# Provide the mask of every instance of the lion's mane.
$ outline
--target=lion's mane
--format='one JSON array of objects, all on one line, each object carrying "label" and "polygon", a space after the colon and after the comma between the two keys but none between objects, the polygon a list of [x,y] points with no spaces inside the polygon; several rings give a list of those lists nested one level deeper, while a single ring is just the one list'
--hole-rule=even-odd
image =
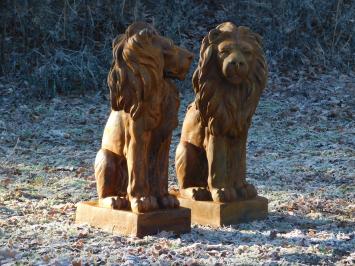
[{"label": "lion's mane", "polygon": [[163,88],[166,84],[163,75],[164,60],[161,54],[145,35],[150,34],[158,34],[154,28],[148,24],[143,22],[137,22],[128,27],[125,33],[118,36],[113,42],[113,61],[108,76],[108,85],[110,90],[111,106],[113,110],[118,111],[123,110],[131,115],[133,119],[141,116],[143,108],[146,115],[151,119],[156,120],[159,118],[153,116],[159,116],[159,111]]},{"label": "lion's mane", "polygon": [[[220,32],[228,31],[244,41],[252,45],[254,53],[253,56],[254,60],[250,66],[250,70],[247,79],[238,86],[233,85],[227,82],[224,77],[217,61],[217,45],[209,40],[208,36],[204,37],[200,51],[200,58],[198,66],[193,75],[193,86],[196,94],[195,103],[197,108],[200,112],[200,117],[204,126],[207,126],[212,134],[219,134],[234,137],[243,132],[250,126],[251,118],[255,111],[261,94],[266,85],[268,69],[262,48],[261,37],[247,28],[242,26],[238,27],[231,23],[226,22],[216,27]],[[222,35],[220,41],[228,40],[228,34]]]}]

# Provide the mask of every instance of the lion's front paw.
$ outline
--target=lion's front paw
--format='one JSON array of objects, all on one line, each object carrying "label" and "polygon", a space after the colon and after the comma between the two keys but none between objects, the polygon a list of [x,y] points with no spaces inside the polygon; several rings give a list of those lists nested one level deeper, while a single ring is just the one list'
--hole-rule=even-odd
[{"label": "lion's front paw", "polygon": [[158,200],[159,206],[162,208],[178,208],[179,206],[179,201],[174,196],[167,194],[167,195],[159,197]]},{"label": "lion's front paw", "polygon": [[237,195],[234,189],[232,188],[212,188],[214,189],[210,189],[212,198],[214,202],[229,202],[234,201],[237,199]]},{"label": "lion's front paw", "polygon": [[100,206],[105,208],[120,209],[127,209],[129,205],[129,201],[124,197],[114,196],[110,197],[108,197],[100,199],[99,200],[99,204]]},{"label": "lion's front paw", "polygon": [[237,187],[236,190],[238,197],[242,199],[249,199],[253,198],[257,196],[257,191],[254,186],[254,185],[247,183],[245,183],[244,186],[240,187]]},{"label": "lion's front paw", "polygon": [[147,197],[131,197],[130,202],[131,208],[133,212],[138,213],[142,213],[152,211],[159,208],[156,197],[149,196]]},{"label": "lion's front paw", "polygon": [[180,188],[179,193],[182,197],[192,199],[198,201],[211,201],[212,199],[210,191],[207,188],[203,187],[191,187],[189,188],[181,189]]},{"label": "lion's front paw", "polygon": [[248,198],[253,198],[257,196],[257,191],[254,185],[247,183],[245,186],[247,192]]}]

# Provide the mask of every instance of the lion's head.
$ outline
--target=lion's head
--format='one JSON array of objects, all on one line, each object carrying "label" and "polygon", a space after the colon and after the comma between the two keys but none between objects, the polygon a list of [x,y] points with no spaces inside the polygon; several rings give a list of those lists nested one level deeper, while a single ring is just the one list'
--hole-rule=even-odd
[{"label": "lion's head", "polygon": [[129,26],[124,34],[119,35],[113,42],[113,62],[108,77],[108,84],[110,91],[112,109],[117,111],[122,110],[132,115],[132,117],[139,115],[139,109],[142,103],[153,101],[159,103],[159,98],[162,94],[162,89],[165,83],[165,79],[170,78],[184,79],[187,73],[191,63],[193,55],[185,49],[176,46],[173,41],[160,35],[151,25],[143,22],[136,22]]},{"label": "lion's head", "polygon": [[237,135],[236,131],[241,130],[245,124],[250,124],[251,117],[255,111],[257,105],[262,91],[266,85],[268,71],[266,62],[262,48],[261,37],[246,27],[240,26],[238,27],[232,23],[226,22],[213,29],[204,37],[200,51],[200,58],[198,66],[193,76],[193,84],[196,95],[196,106],[200,110],[202,119],[213,132],[221,131],[233,135]]}]

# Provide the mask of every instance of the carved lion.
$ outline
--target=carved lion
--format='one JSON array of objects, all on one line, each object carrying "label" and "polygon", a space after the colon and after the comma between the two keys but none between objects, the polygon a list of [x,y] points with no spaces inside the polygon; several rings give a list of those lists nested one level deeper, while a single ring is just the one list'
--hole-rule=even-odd
[{"label": "carved lion", "polygon": [[202,42],[199,64],[193,76],[193,85],[196,96],[194,102],[190,104],[183,124],[181,139],[176,152],[176,169],[181,196],[190,197],[197,200],[212,200],[218,202],[227,202],[239,199],[246,199],[255,197],[257,193],[253,185],[246,182],[246,148],[248,131],[261,94],[266,85],[268,71],[262,48],[261,37],[246,27],[238,27],[227,21],[211,30]]},{"label": "carved lion", "polygon": [[156,30],[147,23],[137,22],[128,27],[125,34],[119,35],[113,42],[113,62],[108,77],[112,110],[104,130],[101,148],[97,154],[95,162],[95,172],[99,201],[102,206],[120,209],[131,207],[133,212],[147,212],[159,208],[173,208],[179,205],[176,199],[168,194],[168,159],[172,130],[177,126],[178,120],[177,115],[179,104],[179,98],[177,90],[170,78],[184,79],[192,60],[193,56],[190,52],[175,45],[170,39],[160,36]]}]

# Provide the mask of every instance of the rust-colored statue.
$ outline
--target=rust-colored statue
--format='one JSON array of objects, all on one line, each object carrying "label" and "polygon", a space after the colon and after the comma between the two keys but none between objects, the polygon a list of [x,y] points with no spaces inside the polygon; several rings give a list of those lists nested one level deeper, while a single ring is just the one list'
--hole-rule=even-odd
[{"label": "rust-colored statue", "polygon": [[179,124],[177,115],[179,104],[179,98],[177,90],[170,78],[184,79],[193,58],[193,54],[175,45],[170,39],[160,36],[151,25],[141,22],[137,22],[128,27],[125,34],[120,35],[113,41],[113,62],[108,77],[112,111],[109,117],[103,134],[102,147],[97,154],[95,162],[95,173],[100,206],[120,209],[131,208],[134,213],[144,213],[160,208],[174,208],[180,206],[175,197],[168,194],[168,159],[172,130]]},{"label": "rust-colored statue", "polygon": [[180,193],[182,197],[198,200],[212,200],[216,202],[229,202],[241,199],[251,199],[256,197],[257,192],[253,185],[246,182],[246,148],[248,131],[261,94],[266,84],[268,71],[262,48],[261,37],[246,27],[238,27],[230,22],[226,22],[211,30],[202,42],[199,64],[193,76],[193,85],[196,95],[194,102],[189,107],[183,125],[181,140],[176,153],[176,170],[180,189]]}]

